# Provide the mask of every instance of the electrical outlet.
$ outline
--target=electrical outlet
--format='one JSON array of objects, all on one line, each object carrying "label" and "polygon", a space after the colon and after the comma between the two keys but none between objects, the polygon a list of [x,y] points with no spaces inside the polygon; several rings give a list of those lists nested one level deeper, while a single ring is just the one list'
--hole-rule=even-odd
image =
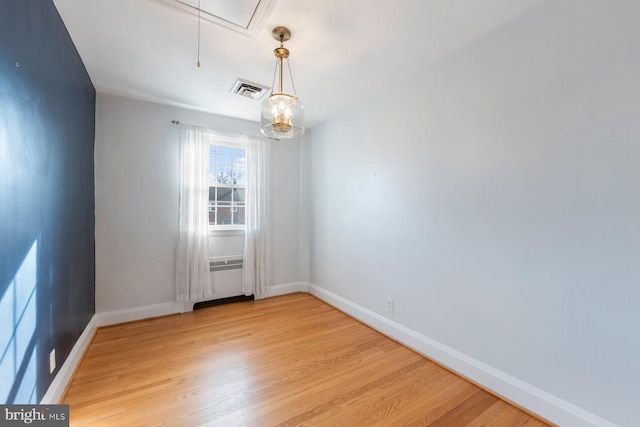
[{"label": "electrical outlet", "polygon": [[49,357],[50,373],[51,375],[54,371],[56,367],[56,360],[55,353],[55,349],[53,349],[50,354]]},{"label": "electrical outlet", "polygon": [[387,298],[387,311],[391,312],[392,314],[394,311],[394,300],[391,298]]}]

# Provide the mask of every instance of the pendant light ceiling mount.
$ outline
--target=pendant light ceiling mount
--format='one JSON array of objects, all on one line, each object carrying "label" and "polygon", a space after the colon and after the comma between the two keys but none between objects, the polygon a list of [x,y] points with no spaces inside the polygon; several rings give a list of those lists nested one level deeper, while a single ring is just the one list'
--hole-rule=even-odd
[{"label": "pendant light ceiling mount", "polygon": [[289,29],[285,27],[275,27],[272,31],[272,37],[278,41],[282,43],[288,41],[291,37],[291,33]]},{"label": "pendant light ceiling mount", "polygon": [[284,42],[290,40],[291,36],[291,33],[289,29],[285,27],[275,27],[272,31],[272,37],[276,40],[280,42],[280,47],[274,49],[274,54],[277,58],[282,59],[289,59],[290,51],[284,47]]},{"label": "pendant light ceiling mount", "polygon": [[[271,33],[273,38],[280,43],[280,46],[273,50],[276,57],[276,65],[271,93],[269,97],[263,101],[261,109],[261,132],[268,137],[276,139],[288,139],[297,137],[304,133],[304,112],[302,103],[297,96],[289,62],[290,51],[284,47],[284,42],[290,40],[291,36],[290,30],[285,27],[278,26],[274,28]],[[293,95],[285,92],[284,89],[283,67],[285,60],[288,67]],[[274,92],[276,77],[278,77],[278,90]]]}]

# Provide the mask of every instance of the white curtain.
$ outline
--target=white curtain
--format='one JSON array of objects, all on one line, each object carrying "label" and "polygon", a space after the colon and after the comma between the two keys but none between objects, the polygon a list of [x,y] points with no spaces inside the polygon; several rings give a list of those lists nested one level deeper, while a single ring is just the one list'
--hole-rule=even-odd
[{"label": "white curtain", "polygon": [[249,136],[245,136],[247,161],[247,181],[245,193],[246,207],[246,225],[244,246],[243,277],[243,292],[247,295],[264,293],[270,288],[270,227],[268,190],[269,186],[268,178],[269,174],[270,146],[270,141]]},{"label": "white curtain", "polygon": [[177,301],[200,301],[211,297],[214,291],[209,266],[208,230],[209,168],[209,133],[207,129],[194,126],[181,124],[181,133],[179,153],[180,161],[179,227],[178,244],[176,260],[176,283]]}]

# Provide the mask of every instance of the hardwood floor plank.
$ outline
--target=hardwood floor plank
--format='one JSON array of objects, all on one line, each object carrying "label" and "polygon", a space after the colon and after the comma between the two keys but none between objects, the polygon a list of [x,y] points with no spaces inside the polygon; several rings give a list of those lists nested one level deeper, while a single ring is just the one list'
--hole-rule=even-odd
[{"label": "hardwood floor plank", "polygon": [[307,294],[293,294],[275,298],[209,307],[189,313],[100,328],[96,333],[62,401],[70,405],[71,426],[158,426],[335,426],[368,425],[393,426],[431,425],[541,426],[545,424],[401,345]]},{"label": "hardwood floor plank", "polygon": [[[344,401],[339,405],[327,408],[324,413],[311,419],[305,425],[335,425],[337,420],[343,421],[348,420],[347,424],[375,425],[380,423],[390,425],[407,425],[407,421],[402,421],[402,415],[408,415],[419,407],[427,408],[431,395],[429,389],[435,390],[441,387],[451,388],[456,385],[465,385],[462,381],[458,381],[446,372],[436,365],[425,361],[409,375],[404,375],[400,372],[383,383],[370,388],[360,395],[352,399]],[[384,388],[384,394],[379,393]]]},{"label": "hardwood floor plank", "polygon": [[481,389],[477,389],[470,397],[456,406],[450,411],[445,414],[429,425],[436,427],[444,427],[458,425],[469,425],[479,416],[498,401],[498,398]]}]

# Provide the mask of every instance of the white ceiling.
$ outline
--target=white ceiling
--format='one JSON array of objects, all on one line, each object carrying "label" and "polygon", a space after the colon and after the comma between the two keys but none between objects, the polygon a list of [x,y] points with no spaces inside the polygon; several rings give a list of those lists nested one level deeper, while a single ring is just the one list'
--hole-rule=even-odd
[{"label": "white ceiling", "polygon": [[54,0],[97,91],[116,94],[256,121],[260,118],[259,102],[228,92],[237,77],[271,86],[275,61],[272,50],[278,45],[270,34],[274,26],[287,26],[292,32],[292,39],[284,45],[291,50],[290,61],[298,95],[304,104],[307,127],[311,127],[397,81],[408,77],[423,67],[451,53],[546,0],[398,0],[391,2],[375,2],[371,0],[274,0],[265,17],[257,26],[253,37],[233,31],[206,20],[202,20],[200,60],[201,67],[197,69],[197,16],[168,6],[160,0]]}]

